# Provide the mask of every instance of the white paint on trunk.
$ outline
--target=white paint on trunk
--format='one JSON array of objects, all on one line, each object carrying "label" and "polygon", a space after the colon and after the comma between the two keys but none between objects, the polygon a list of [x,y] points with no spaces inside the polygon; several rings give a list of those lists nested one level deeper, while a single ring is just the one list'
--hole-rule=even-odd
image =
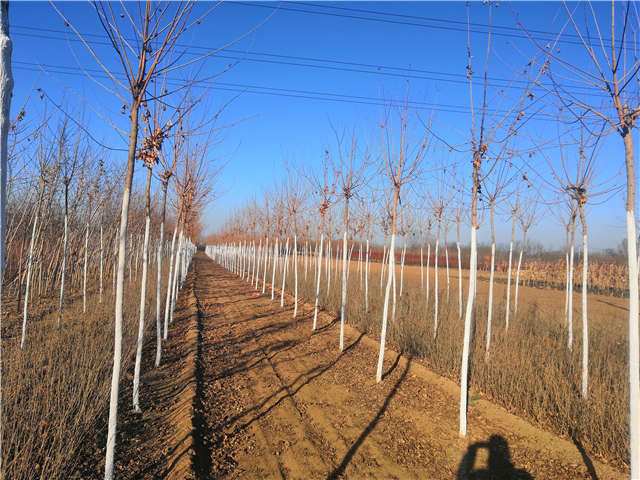
[{"label": "white paint on trunk", "polygon": [[148,270],[149,237],[150,223],[150,217],[146,215],[145,224],[145,228],[142,258],[142,275],[139,314],[139,324],[136,353],[134,372],[133,391],[133,407],[136,412],[140,412],[139,399],[139,394],[140,374],[142,358],[142,350],[144,337],[145,319],[146,293]]},{"label": "white paint on trunk", "polygon": [[289,238],[287,238],[285,246],[285,255],[283,260],[283,264],[282,271],[283,269],[282,282],[282,287],[281,292],[280,305],[283,309],[284,305],[284,297],[286,282],[286,275],[288,266],[289,248]]},{"label": "white paint on trunk", "polygon": [[2,413],[2,335],[2,313],[1,302],[3,286],[2,278],[5,266],[6,220],[8,152],[8,134],[10,126],[10,109],[13,87],[14,83],[11,68],[12,42],[9,35],[9,2],[3,0],[0,4],[0,106],[1,110],[0,117],[0,479],[4,472],[3,468],[2,441],[3,428]]},{"label": "white paint on trunk", "polygon": [[640,478],[640,352],[638,294],[638,269],[636,243],[636,235],[635,214],[633,210],[627,210],[626,215],[627,237],[627,252],[629,283],[629,363],[629,386],[630,414],[629,422],[630,428],[630,455],[631,479]]},{"label": "white paint on trunk", "polygon": [[294,233],[294,244],[293,248],[294,252],[293,256],[294,270],[294,307],[293,318],[297,317],[298,299],[298,266],[297,243],[297,233]]},{"label": "white paint on trunk", "polygon": [[507,285],[506,308],[505,328],[507,329],[509,328],[510,314],[510,306],[511,284],[512,261],[513,243],[513,239],[510,243],[509,250],[508,270]]},{"label": "white paint on trunk", "polygon": [[389,301],[393,275],[392,273],[395,269],[394,261],[395,233],[392,233],[389,251],[390,251],[389,258],[389,272],[387,276],[387,282],[385,292],[383,311],[381,331],[379,355],[376,373],[376,381],[379,383],[382,379],[386,337]]},{"label": "white paint on trunk", "polygon": [[458,281],[459,313],[459,317],[462,318],[463,299],[462,290],[462,283],[461,260],[461,255],[460,242],[458,241],[456,242],[458,261]]},{"label": "white paint on trunk", "polygon": [[474,305],[477,274],[477,230],[472,224],[471,231],[470,264],[469,289],[464,322],[463,346],[461,372],[459,431],[460,436],[466,436],[467,430],[467,414],[469,357],[472,320]]},{"label": "white paint on trunk", "polygon": [[492,242],[491,247],[491,264],[490,269],[489,292],[488,302],[487,325],[486,339],[485,356],[485,360],[488,360],[489,356],[490,347],[491,339],[492,315],[493,305],[493,287],[494,283],[495,261],[495,242]]},{"label": "white paint on trunk", "polygon": [[26,334],[28,307],[30,296],[30,285],[33,259],[34,245],[39,216],[37,212],[34,217],[34,221],[32,229],[32,233],[30,241],[29,254],[28,260],[27,273],[23,311],[23,316],[22,331],[20,347],[22,349],[24,345]]},{"label": "white paint on trunk", "polygon": [[174,274],[173,273],[176,255],[175,252],[176,240],[177,236],[178,222],[176,222],[172,239],[171,248],[171,255],[170,259],[168,276],[167,281],[167,290],[165,306],[164,319],[164,324],[163,339],[166,340],[168,339],[168,335],[169,313],[171,305],[171,296],[173,291],[172,286]]},{"label": "white paint on trunk", "polygon": [[162,349],[162,337],[161,314],[161,294],[162,272],[163,245],[164,243],[164,219],[160,226],[160,235],[157,256],[157,268],[156,291],[156,350],[155,361],[154,363],[157,368],[160,365]]},{"label": "white paint on trunk", "polygon": [[588,250],[587,235],[585,231],[583,235],[583,261],[582,284],[582,318],[583,340],[582,363],[582,398],[587,400],[588,394],[588,381],[589,347],[588,324],[588,309],[587,305],[588,285]]},{"label": "white paint on trunk", "polygon": [[342,258],[343,262],[342,275],[341,302],[341,314],[340,331],[339,346],[341,351],[345,350],[344,349],[344,328],[346,311],[347,291],[347,231],[346,228],[343,235],[343,239]]},{"label": "white paint on trunk", "polygon": [[313,325],[312,330],[316,330],[317,326],[317,322],[319,301],[319,296],[321,279],[322,263],[323,241],[324,236],[321,232],[320,245],[318,251],[319,258],[318,259],[317,277],[316,290],[315,302],[314,313]]}]

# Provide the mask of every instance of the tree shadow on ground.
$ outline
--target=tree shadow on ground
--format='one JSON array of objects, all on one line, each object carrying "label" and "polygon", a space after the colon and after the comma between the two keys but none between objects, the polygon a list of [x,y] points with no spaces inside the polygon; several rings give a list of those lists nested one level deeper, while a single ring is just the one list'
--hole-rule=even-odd
[{"label": "tree shadow on ground", "polygon": [[[375,428],[386,411],[393,397],[394,397],[403,381],[405,380],[411,364],[411,357],[409,357],[404,370],[390,392],[379,410],[375,416],[351,447],[346,454],[339,466],[334,469],[327,477],[327,480],[336,480],[344,475],[346,468],[359,448]],[[398,365],[401,354],[398,354],[394,363],[385,374],[385,376],[389,375],[395,368]]]},{"label": "tree shadow on ground", "polygon": [[[533,480],[533,476],[524,470],[515,468],[511,460],[510,452],[507,440],[499,435],[492,435],[487,442],[477,442],[469,446],[465,454],[460,462],[456,478],[458,480]],[[476,458],[482,449],[488,450],[488,459],[486,468],[475,469]]]}]

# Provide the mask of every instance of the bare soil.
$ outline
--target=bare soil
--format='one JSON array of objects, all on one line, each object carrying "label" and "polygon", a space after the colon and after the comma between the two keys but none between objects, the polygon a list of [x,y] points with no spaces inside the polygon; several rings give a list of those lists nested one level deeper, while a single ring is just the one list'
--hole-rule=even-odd
[{"label": "bare soil", "polygon": [[[287,295],[285,308],[259,292],[198,252],[182,290],[160,369],[152,368],[156,338],[147,340],[141,392],[142,414],[133,414],[130,405],[130,376],[124,375],[117,455],[118,479],[169,478],[181,479],[236,478],[248,479],[279,478],[308,479],[324,478],[471,479],[625,479],[624,473],[589,458],[578,442],[573,443],[539,429],[478,396],[470,394],[469,433],[465,439],[458,436],[458,385],[430,371],[418,361],[387,349],[385,360],[385,377],[379,385],[374,379],[379,344],[347,325],[344,352],[338,349],[339,322],[326,311],[319,316],[319,329],[312,333],[313,306],[300,301],[297,319],[293,319],[293,299]],[[74,478],[102,478],[104,428],[99,428],[94,441],[87,443],[83,468]]]}]

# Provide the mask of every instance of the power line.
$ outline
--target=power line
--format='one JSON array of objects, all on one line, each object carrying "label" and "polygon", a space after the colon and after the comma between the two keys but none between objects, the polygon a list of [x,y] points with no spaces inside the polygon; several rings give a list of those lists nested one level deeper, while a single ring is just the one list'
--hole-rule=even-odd
[{"label": "power line", "polygon": [[[423,17],[414,15],[398,14],[371,10],[342,7],[304,2],[291,2],[292,4],[308,6],[321,9],[331,9],[378,15],[384,17],[402,18],[407,20],[387,18],[369,17],[353,14],[301,9],[300,8],[278,5],[229,1],[230,5],[264,8],[300,13],[343,18],[424,28],[428,28],[449,31],[466,32],[481,34],[486,34],[490,25],[475,23],[469,23],[476,28],[468,28],[466,22],[430,17]],[[564,34],[558,38],[554,33],[537,30],[526,30],[530,33],[536,33],[543,36],[529,35],[515,32],[523,30],[519,28],[497,25],[491,25],[492,35],[529,40],[533,39],[543,42],[557,41],[560,43],[584,46],[578,35],[574,34]],[[427,21],[445,24],[443,25],[433,25],[425,23],[420,23]],[[602,43],[606,48],[608,41],[603,38]],[[508,32],[493,31],[494,29],[504,29]],[[451,24],[460,25],[460,27],[451,26]],[[624,49],[631,50],[631,46]],[[576,38],[573,41],[567,38]],[[587,45],[593,46],[588,42]]]},{"label": "power line", "polygon": [[[220,82],[216,82],[211,85],[199,85],[198,88],[209,88],[214,90],[292,98],[311,100],[326,101],[337,103],[366,105],[388,107],[400,107],[404,105],[406,100],[390,99],[386,100],[378,98],[314,90],[291,89],[251,84]],[[468,106],[440,104],[410,100],[406,102],[412,109],[419,110],[468,115],[472,112]],[[48,65],[42,65],[30,62],[15,61],[16,69],[39,72],[46,66],[49,73],[61,74],[82,77],[86,77],[82,70],[76,67],[72,67]],[[109,78],[98,69],[84,69],[84,71],[91,72],[93,76],[103,79]],[[544,117],[558,118],[558,115],[540,112],[536,115]],[[177,85],[181,83],[177,80],[170,80],[166,83]]]},{"label": "power line", "polygon": [[[355,73],[361,73],[408,79],[426,80],[452,84],[469,85],[465,74],[460,74],[402,67],[371,64],[324,58],[294,56],[268,52],[249,52],[233,49],[228,49],[224,50],[241,56],[236,56],[219,53],[211,58],[239,61],[292,66]],[[507,79],[489,76],[487,85],[496,88],[508,88],[517,84],[526,85],[527,80],[519,79]],[[44,35],[30,34],[17,32],[13,35],[50,40],[64,40],[66,39]],[[38,31],[66,34],[63,30],[48,29],[33,27],[18,26],[14,28]],[[571,89],[579,89],[596,96],[603,96],[601,93],[580,85],[574,85]],[[209,47],[181,44],[180,47],[198,50],[210,51]],[[106,38],[104,36],[95,34],[81,34],[88,37]],[[280,58],[286,60],[274,60],[267,58],[250,58],[249,56]],[[545,82],[540,82],[541,86],[551,89],[552,85]],[[109,46],[109,42],[101,41],[94,44]],[[68,39],[73,42],[81,42],[76,37]],[[407,73],[397,73],[383,70],[393,70]],[[300,61],[315,62],[319,64],[309,63],[301,63]],[[331,63],[335,65],[325,65]],[[444,77],[451,78],[442,78],[437,75]]]}]

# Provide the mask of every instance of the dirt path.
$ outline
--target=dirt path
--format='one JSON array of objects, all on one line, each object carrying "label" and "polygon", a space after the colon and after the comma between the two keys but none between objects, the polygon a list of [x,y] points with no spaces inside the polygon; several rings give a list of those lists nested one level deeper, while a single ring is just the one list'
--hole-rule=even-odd
[{"label": "dirt path", "polygon": [[451,479],[475,478],[616,479],[625,477],[622,473],[587,458],[575,444],[541,431],[487,401],[471,398],[468,438],[458,438],[458,388],[454,383],[432,373],[417,362],[388,350],[385,363],[386,376],[381,384],[374,383],[378,344],[349,327],[346,331],[346,349],[341,354],[337,345],[339,324],[323,313],[320,318],[320,329],[311,335],[312,308],[301,304],[296,321],[292,317],[291,297],[283,309],[267,295],[257,295],[251,287],[198,252],[180,297],[163,367],[155,370],[147,365],[142,396],[143,415],[125,414],[119,465],[123,478],[233,478],[252,479],[275,478],[318,479],[346,478]]}]

